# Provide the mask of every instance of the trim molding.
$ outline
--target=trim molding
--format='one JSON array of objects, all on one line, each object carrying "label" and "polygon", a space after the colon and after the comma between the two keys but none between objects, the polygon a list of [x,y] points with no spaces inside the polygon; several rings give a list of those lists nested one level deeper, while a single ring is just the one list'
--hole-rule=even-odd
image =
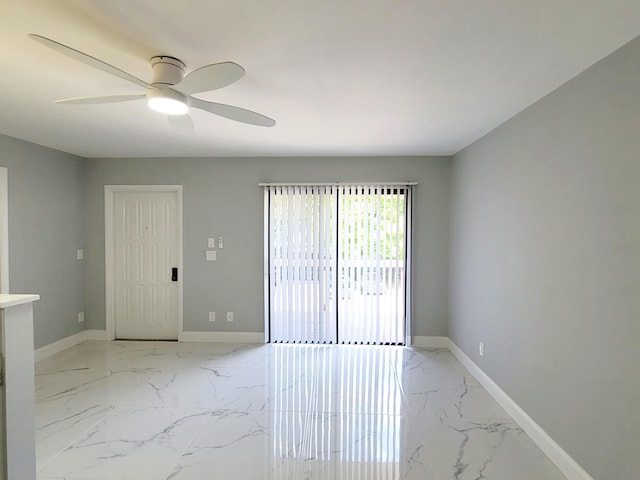
[{"label": "trim molding", "polygon": [[8,237],[8,169],[5,167],[0,167],[0,293],[10,293],[9,282],[9,260]]},{"label": "trim molding", "polygon": [[87,330],[82,331],[39,348],[35,350],[35,362],[39,361],[54,355],[87,340],[88,339]]},{"label": "trim molding", "polygon": [[93,330],[85,330],[59,340],[39,348],[35,350],[35,362],[39,361],[54,355],[83,342],[89,340],[98,340],[102,341],[107,340],[107,332],[104,330]]},{"label": "trim molding", "polygon": [[449,348],[450,341],[448,337],[440,336],[414,336],[412,346],[422,348]]},{"label": "trim molding", "polygon": [[[262,344],[264,343],[264,333],[260,332],[222,332],[200,331],[181,332],[179,341],[184,342],[204,342]],[[52,356],[85,341],[110,341],[107,330],[89,329],[77,333],[54,342],[39,348],[35,350],[35,362],[39,361]]]},{"label": "trim molding", "polygon": [[108,339],[107,331],[105,330],[89,329],[90,330],[86,330],[87,334],[87,340],[107,341]]},{"label": "trim molding", "polygon": [[225,332],[203,331],[187,331],[181,333],[179,337],[179,342],[210,342],[233,343],[265,344],[265,336],[263,332]]},{"label": "trim molding", "polygon": [[593,480],[593,478],[558,444],[505,392],[472,360],[452,341],[447,338],[449,349],[458,360],[478,381],[488,392],[507,412],[562,472],[570,480]]}]

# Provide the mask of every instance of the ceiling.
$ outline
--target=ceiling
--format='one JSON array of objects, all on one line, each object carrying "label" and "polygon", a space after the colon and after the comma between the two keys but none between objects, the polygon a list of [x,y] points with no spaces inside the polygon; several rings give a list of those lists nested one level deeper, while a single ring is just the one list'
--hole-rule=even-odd
[{"label": "ceiling", "polygon": [[[640,2],[636,0],[315,0],[19,0],[0,0],[0,133],[86,157],[452,155],[640,34]],[[53,100],[71,97],[144,93],[138,86],[78,62],[29,39],[27,33],[38,33],[98,58],[146,81],[151,81],[150,57],[161,54],[180,58],[190,70],[211,63],[233,61],[245,67],[247,75],[228,87],[197,95],[201,99],[239,106],[274,118],[278,123],[272,129],[242,124],[193,109],[190,114],[196,129],[188,134],[172,128],[164,115],[149,110],[144,101],[82,106],[58,105]]]}]

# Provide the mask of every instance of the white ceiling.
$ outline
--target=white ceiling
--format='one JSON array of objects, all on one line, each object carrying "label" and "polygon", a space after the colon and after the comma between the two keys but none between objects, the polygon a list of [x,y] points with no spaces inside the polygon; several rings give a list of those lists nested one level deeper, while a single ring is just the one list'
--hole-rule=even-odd
[{"label": "white ceiling", "polygon": [[[0,133],[86,157],[199,156],[449,155],[458,151],[640,34],[640,0],[94,0],[0,0]],[[191,112],[196,131],[184,134],[171,128],[163,115],[150,111],[144,102],[75,106],[53,104],[56,98],[142,93],[140,87],[68,58],[27,38],[27,33],[37,33],[77,49],[150,82],[150,57],[160,54],[181,58],[189,71],[203,65],[230,60],[241,64],[248,73],[233,85],[197,96],[203,99],[240,106],[274,118],[278,123],[273,129],[244,125],[200,111]]]}]

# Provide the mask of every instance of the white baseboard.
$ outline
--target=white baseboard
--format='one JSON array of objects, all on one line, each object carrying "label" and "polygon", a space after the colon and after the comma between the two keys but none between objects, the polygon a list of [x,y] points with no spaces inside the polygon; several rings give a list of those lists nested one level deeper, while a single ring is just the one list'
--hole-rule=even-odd
[{"label": "white baseboard", "polygon": [[[179,337],[179,341],[184,342],[239,343],[256,344],[260,344],[264,343],[264,333],[260,332],[209,332],[192,331],[188,332],[182,332]],[[42,347],[35,350],[35,362],[49,357],[85,341],[89,340],[108,341],[106,330],[89,329],[75,334]]]},{"label": "white baseboard", "polygon": [[80,343],[88,339],[87,331],[85,330],[42,347],[35,350],[35,360],[36,362],[49,357]]},{"label": "white baseboard", "polygon": [[414,336],[412,346],[416,347],[425,348],[449,348],[449,338],[442,336]]},{"label": "white baseboard", "polygon": [[261,332],[222,332],[200,331],[187,331],[181,333],[179,337],[179,342],[208,342],[231,343],[265,344],[265,335]]},{"label": "white baseboard", "polygon": [[106,330],[103,330],[91,329],[86,331],[87,333],[87,339],[90,340],[95,340],[104,341],[108,340]]},{"label": "white baseboard", "polygon": [[510,397],[474,362],[452,341],[448,340],[448,347],[451,352],[518,424],[562,472],[570,480],[594,480],[591,476],[561,447]]}]

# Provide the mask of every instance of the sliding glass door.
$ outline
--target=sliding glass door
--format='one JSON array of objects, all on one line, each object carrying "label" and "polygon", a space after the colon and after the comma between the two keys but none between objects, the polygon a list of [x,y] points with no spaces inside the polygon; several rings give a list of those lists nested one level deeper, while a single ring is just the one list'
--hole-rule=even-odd
[{"label": "sliding glass door", "polygon": [[337,339],[336,322],[335,287],[334,282],[336,262],[337,214],[337,188],[329,186],[285,186],[269,188],[269,304],[270,342],[307,343],[335,343]]},{"label": "sliding glass door", "polygon": [[409,187],[393,185],[282,185],[266,187],[267,212],[269,332],[270,342],[301,343],[395,344],[403,344],[405,339],[406,270],[408,251],[408,217]]},{"label": "sliding glass door", "polygon": [[338,256],[339,289],[338,302],[338,338],[341,343],[370,344],[404,344],[405,265],[406,195],[403,188],[380,186],[352,186],[339,188]]}]

